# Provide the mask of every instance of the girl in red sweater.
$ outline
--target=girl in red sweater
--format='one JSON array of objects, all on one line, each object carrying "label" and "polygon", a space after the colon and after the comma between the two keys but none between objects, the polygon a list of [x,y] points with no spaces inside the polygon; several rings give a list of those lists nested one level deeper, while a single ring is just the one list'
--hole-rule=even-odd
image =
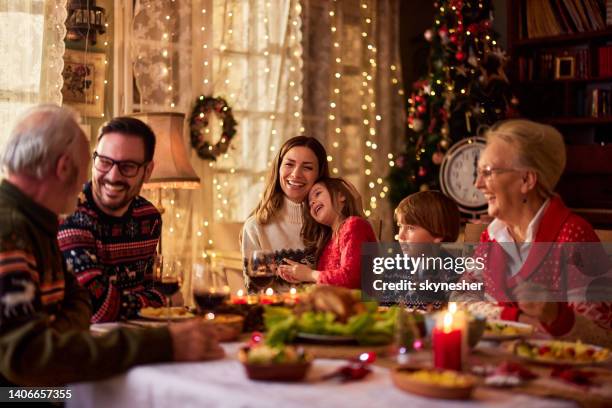
[{"label": "girl in red sweater", "polygon": [[374,231],[369,223],[364,217],[359,195],[352,186],[341,178],[324,178],[315,184],[309,192],[302,231],[303,240],[307,248],[314,249],[317,260],[317,269],[313,270],[307,266],[290,260],[286,260],[287,264],[279,267],[279,275],[284,279],[292,283],[305,282],[334,285],[350,288],[361,288],[361,247],[363,243],[377,241]]}]

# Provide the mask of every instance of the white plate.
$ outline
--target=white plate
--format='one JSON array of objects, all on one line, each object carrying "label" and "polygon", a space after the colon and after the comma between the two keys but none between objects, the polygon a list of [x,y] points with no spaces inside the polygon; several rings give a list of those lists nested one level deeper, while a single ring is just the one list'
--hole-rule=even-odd
[{"label": "white plate", "polygon": [[500,320],[487,320],[486,324],[489,325],[490,324],[495,325],[495,324],[507,326],[516,328],[520,332],[515,334],[507,334],[509,335],[491,333],[487,332],[486,327],[483,335],[482,340],[495,341],[503,341],[514,340],[526,337],[532,335],[534,331],[534,327],[530,324],[522,323],[514,321]]},{"label": "white plate", "polygon": [[[589,361],[552,359],[522,356],[516,353],[516,348],[520,341],[518,341],[510,344],[510,350],[513,355],[525,361],[541,364],[550,365],[573,366],[588,366],[605,364],[612,361],[612,354],[609,354],[605,360]],[[549,345],[553,343],[560,343],[569,346],[575,346],[576,342],[568,342],[556,340],[529,340],[524,343],[535,346],[542,346]],[[583,347],[593,348],[596,352],[606,348],[598,346],[583,343]]]}]

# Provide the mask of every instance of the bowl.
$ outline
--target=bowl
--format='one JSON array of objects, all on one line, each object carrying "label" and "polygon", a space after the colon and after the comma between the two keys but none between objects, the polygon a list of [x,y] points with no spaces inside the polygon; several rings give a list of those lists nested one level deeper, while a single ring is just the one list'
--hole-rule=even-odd
[{"label": "bowl", "polygon": [[430,398],[449,399],[462,400],[471,398],[472,393],[477,383],[476,378],[471,375],[455,372],[446,371],[447,375],[456,377],[461,379],[462,383],[450,386],[438,383],[419,380],[412,375],[418,371],[427,372],[437,375],[443,373],[443,370],[419,367],[410,367],[404,366],[395,368],[391,374],[392,380],[395,386],[404,391],[417,395]]},{"label": "bowl", "polygon": [[243,347],[239,353],[239,359],[242,363],[245,369],[246,374],[249,379],[257,381],[297,382],[302,381],[306,376],[312,364],[312,359],[308,356],[302,361],[283,363],[249,363],[247,360],[248,347]]},{"label": "bowl", "polygon": [[205,323],[214,326],[218,340],[222,342],[227,342],[236,340],[242,332],[244,321],[244,317],[239,315],[231,314],[216,314],[214,317],[207,315],[203,318]]}]

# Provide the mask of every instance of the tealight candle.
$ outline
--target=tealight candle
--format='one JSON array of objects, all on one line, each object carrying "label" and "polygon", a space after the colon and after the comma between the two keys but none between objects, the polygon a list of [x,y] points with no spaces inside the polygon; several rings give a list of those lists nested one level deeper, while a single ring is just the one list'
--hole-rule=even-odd
[{"label": "tealight candle", "polygon": [[262,296],[260,300],[261,305],[262,304],[266,304],[268,305],[273,303],[273,299],[274,291],[272,288],[267,288],[265,292],[265,296]]},{"label": "tealight candle", "polygon": [[463,362],[463,353],[466,349],[464,345],[465,321],[465,316],[463,312],[458,312],[456,305],[457,304],[450,302],[448,311],[442,314],[442,318],[437,320],[437,326],[433,331],[433,345],[434,367],[442,369],[447,369],[461,371]]},{"label": "tealight candle", "polygon": [[297,289],[293,287],[291,287],[289,293],[285,295],[284,302],[290,305],[293,305],[299,302],[299,297],[297,293]]},{"label": "tealight candle", "polygon": [[238,305],[247,304],[247,298],[244,293],[245,292],[241,289],[236,292],[235,296],[232,296],[231,303],[235,305]]}]

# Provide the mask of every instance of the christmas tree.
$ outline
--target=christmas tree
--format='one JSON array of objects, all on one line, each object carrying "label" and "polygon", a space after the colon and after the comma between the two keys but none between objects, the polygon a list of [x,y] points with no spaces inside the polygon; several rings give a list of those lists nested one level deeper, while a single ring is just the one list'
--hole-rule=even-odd
[{"label": "christmas tree", "polygon": [[514,114],[518,102],[512,95],[509,83],[504,71],[505,55],[497,43],[497,34],[492,30],[493,13],[492,2],[488,0],[439,0],[433,3],[436,10],[433,27],[424,33],[425,39],[431,43],[427,75],[414,83],[408,102],[408,138],[404,152],[397,157],[388,178],[391,188],[389,198],[394,206],[408,194],[429,189],[439,189],[439,169],[445,153],[452,144],[466,137],[474,136],[485,127]]}]

